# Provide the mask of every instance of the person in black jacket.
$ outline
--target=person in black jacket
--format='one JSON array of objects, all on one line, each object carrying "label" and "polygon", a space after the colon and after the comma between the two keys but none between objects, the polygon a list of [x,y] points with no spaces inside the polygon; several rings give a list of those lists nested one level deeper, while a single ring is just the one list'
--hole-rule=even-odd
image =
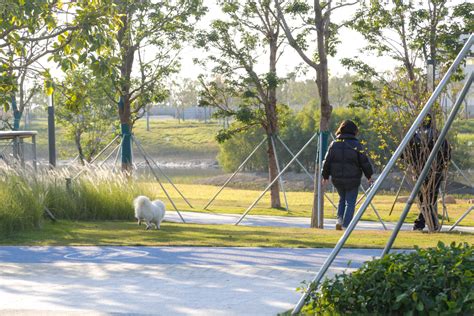
[{"label": "person in black jacket", "polygon": [[[441,184],[444,178],[444,174],[451,158],[451,148],[446,139],[445,139],[429,172],[421,187],[418,196],[421,208],[418,218],[414,222],[413,230],[424,230],[426,223],[426,219],[423,213],[427,214],[431,214],[432,228],[435,232],[439,228],[437,206],[438,195]],[[432,119],[431,115],[427,114],[421,126],[416,132],[402,156],[402,160],[409,165],[414,173],[415,181],[421,173],[438,136],[437,130],[433,128]]]},{"label": "person in black jacket", "polygon": [[371,164],[360,143],[356,137],[358,133],[358,127],[352,120],[345,120],[340,125],[336,132],[336,140],[332,142],[328,149],[323,165],[322,171],[323,185],[328,182],[329,177],[331,177],[332,182],[340,197],[338,208],[336,229],[341,230],[347,228],[352,219],[354,214],[356,201],[361,180],[362,174],[364,174],[371,184],[372,180],[373,170]]}]

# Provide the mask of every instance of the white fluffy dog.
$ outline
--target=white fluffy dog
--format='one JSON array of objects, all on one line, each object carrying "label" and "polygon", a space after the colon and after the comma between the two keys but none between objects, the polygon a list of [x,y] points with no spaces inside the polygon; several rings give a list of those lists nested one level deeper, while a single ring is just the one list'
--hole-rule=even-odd
[{"label": "white fluffy dog", "polygon": [[133,203],[135,211],[135,217],[138,221],[139,226],[143,220],[146,224],[146,230],[152,228],[152,224],[155,224],[156,229],[160,229],[160,224],[164,218],[166,212],[164,203],[159,200],[150,201],[149,197],[143,196],[139,196],[134,199]]}]

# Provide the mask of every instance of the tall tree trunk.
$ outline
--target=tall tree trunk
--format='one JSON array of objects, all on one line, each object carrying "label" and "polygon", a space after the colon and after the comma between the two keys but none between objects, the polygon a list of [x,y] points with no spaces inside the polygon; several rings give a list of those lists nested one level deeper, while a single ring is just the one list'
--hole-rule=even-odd
[{"label": "tall tree trunk", "polygon": [[122,140],[121,151],[121,158],[122,170],[126,172],[131,172],[132,168],[132,147],[131,136],[132,128],[130,118],[130,99],[126,97],[120,97],[118,104],[119,112],[121,127]]},{"label": "tall tree trunk", "polygon": [[[316,71],[317,76],[316,81],[321,102],[320,115],[320,131],[322,134],[319,145],[320,149],[319,155],[324,158],[328,147],[329,129],[329,124],[332,111],[332,107],[329,101],[329,78],[328,71],[327,48],[327,44],[329,33],[328,25],[330,16],[329,15],[324,19],[321,6],[319,5],[319,1],[315,1],[316,28],[317,32],[318,52],[319,62]],[[322,179],[320,175],[321,171],[317,161],[316,161],[314,194],[311,224],[312,229],[313,227],[324,228],[324,189],[321,183]],[[319,196],[318,187],[321,186],[321,193]],[[317,220],[318,216],[320,219],[319,225]]]},{"label": "tall tree trunk", "polygon": [[[268,146],[267,154],[268,158],[269,181],[269,182],[273,181],[276,177],[278,175],[278,171],[275,153],[276,149],[273,146],[271,139],[272,135],[267,133],[268,141],[267,140]],[[271,202],[271,208],[281,208],[281,201],[280,199],[279,184],[277,180],[270,188]]]},{"label": "tall tree trunk", "polygon": [[137,48],[132,42],[130,35],[129,17],[134,13],[129,11],[134,9],[129,7],[125,4],[123,17],[121,17],[122,27],[117,34],[117,39],[120,47],[121,55],[121,64],[120,71],[122,84],[120,88],[120,98],[118,102],[118,109],[121,126],[122,140],[121,162],[123,171],[127,172],[131,172],[132,168],[132,148],[131,135],[132,131],[131,114],[130,90],[131,86],[131,76],[133,65],[135,52]]},{"label": "tall tree trunk", "polygon": [[[266,129],[268,140],[268,152],[269,180],[270,182],[274,181],[278,174],[278,171],[276,155],[276,148],[273,147],[272,139],[277,136],[279,131],[278,126],[277,104],[276,91],[276,84],[273,86],[269,84],[267,103],[265,106],[266,118]],[[269,69],[271,74],[276,78],[277,48],[278,34],[272,33],[274,34],[269,34],[270,42],[269,41],[270,50]],[[279,185],[279,181],[275,181],[271,188],[271,208],[280,208],[281,206]]]}]

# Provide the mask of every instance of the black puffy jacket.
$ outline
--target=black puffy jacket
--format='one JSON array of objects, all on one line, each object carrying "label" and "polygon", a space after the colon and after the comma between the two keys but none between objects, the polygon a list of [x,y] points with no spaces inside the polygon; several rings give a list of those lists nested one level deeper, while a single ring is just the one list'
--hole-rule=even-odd
[{"label": "black puffy jacket", "polygon": [[323,178],[328,180],[331,175],[334,186],[348,190],[360,186],[362,173],[369,179],[372,177],[373,171],[371,164],[367,156],[363,151],[363,148],[355,136],[350,134],[342,134],[337,136],[336,140],[332,142],[328,149],[325,159],[323,163],[322,174]]}]

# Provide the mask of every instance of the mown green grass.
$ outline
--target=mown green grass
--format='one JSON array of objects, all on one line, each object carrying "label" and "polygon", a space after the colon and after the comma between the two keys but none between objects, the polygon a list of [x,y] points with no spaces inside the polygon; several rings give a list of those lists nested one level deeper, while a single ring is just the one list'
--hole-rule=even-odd
[{"label": "mown green grass", "polygon": [[[216,122],[205,123],[200,121],[190,120],[180,123],[176,120],[160,120],[154,119],[150,120],[150,131],[146,131],[146,119],[141,119],[135,123],[133,132],[148,153],[154,156],[166,157],[167,156],[176,157],[183,156],[184,159],[215,159],[219,149],[215,136],[220,127]],[[60,159],[73,159],[77,154],[74,142],[66,137],[66,132],[64,127],[56,124],[56,138],[58,155]],[[29,129],[38,131],[37,144],[37,148],[39,156],[46,156],[48,148],[47,119],[35,119],[30,124]]]},{"label": "mown green grass", "polygon": [[[139,226],[134,222],[111,221],[99,222],[85,222],[61,221],[56,223],[45,222],[42,229],[19,233],[0,238],[1,245],[60,246],[112,245],[131,246],[197,246],[220,247],[277,247],[306,248],[333,247],[342,235],[341,231],[299,228],[251,227],[228,225],[204,225],[173,223],[163,222],[161,230],[153,230],[145,231],[143,226]],[[432,234],[417,232],[401,231],[395,243],[394,248],[412,248],[416,245],[420,247],[435,247],[439,240],[449,245],[452,241],[474,243],[474,234],[462,233],[444,233]],[[383,248],[392,232],[378,231],[354,231],[346,243],[346,247],[355,248]]]},{"label": "mown green grass", "polygon": [[218,151],[218,145],[215,136],[220,127],[216,122],[207,123],[191,120],[179,123],[177,120],[150,120],[150,131],[146,131],[146,121],[143,119],[137,122],[134,127],[134,134],[151,154],[160,156],[167,155],[185,155],[189,158],[215,158]]},{"label": "mown green grass", "polygon": [[[259,195],[260,191],[227,188],[223,190],[208,210],[202,210],[209,200],[217,191],[218,187],[206,185],[180,184],[177,186],[189,200],[194,207],[194,209],[189,208],[180,197],[176,191],[169,185],[165,185],[165,187],[180,209],[190,211],[217,213],[231,213],[240,214],[244,212],[247,208]],[[290,209],[288,213],[285,209],[275,209],[269,208],[270,201],[268,192],[257,205],[249,214],[262,215],[295,216],[310,217],[312,208],[313,192],[287,192],[287,196]],[[395,196],[389,195],[377,194],[373,200],[373,204],[384,221],[397,221],[406,203],[396,203],[393,213],[389,215]],[[469,204],[467,197],[462,199],[457,199],[457,204],[447,204],[448,214],[450,218],[450,222],[445,222],[446,225],[453,224],[455,220],[461,216],[472,204]],[[155,183],[150,183],[145,186],[150,188],[155,197],[161,199],[166,202],[168,209],[172,208],[160,188]],[[327,199],[325,200],[325,218],[335,218],[336,212]],[[362,220],[378,221],[378,220],[372,208],[370,206],[363,215]],[[413,222],[418,215],[418,207],[414,204],[405,222]],[[461,225],[470,226],[474,226],[474,213],[462,221]],[[338,199],[338,195],[328,192],[328,195],[337,206]],[[438,210],[442,211],[441,203]],[[283,205],[283,196],[282,194],[281,199]]]}]

